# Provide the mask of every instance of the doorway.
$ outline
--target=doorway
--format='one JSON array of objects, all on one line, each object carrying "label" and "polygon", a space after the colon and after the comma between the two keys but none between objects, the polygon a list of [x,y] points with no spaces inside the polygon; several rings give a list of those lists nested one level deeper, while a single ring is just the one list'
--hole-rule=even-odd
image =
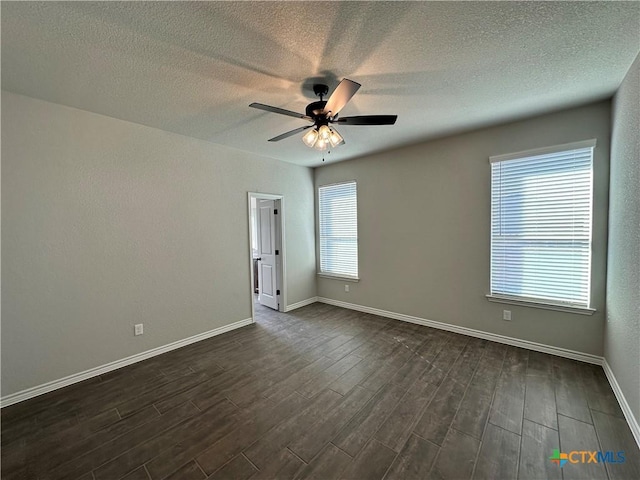
[{"label": "doorway", "polygon": [[280,195],[249,192],[248,197],[248,209],[250,241],[249,250],[251,284],[250,285],[252,316],[255,322],[256,309],[268,308],[274,310],[284,312],[286,305],[286,273],[284,253],[284,197]]}]

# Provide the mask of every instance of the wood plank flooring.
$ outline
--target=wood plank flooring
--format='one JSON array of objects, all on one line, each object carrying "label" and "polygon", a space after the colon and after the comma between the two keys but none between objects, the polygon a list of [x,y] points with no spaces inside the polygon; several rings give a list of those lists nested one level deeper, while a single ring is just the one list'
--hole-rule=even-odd
[{"label": "wood plank flooring", "polygon": [[[1,410],[1,479],[75,480],[328,479],[571,479],[640,479],[640,453],[601,368],[552,356],[322,304],[313,304],[285,315],[256,305],[257,323]],[[624,451],[625,463],[555,465],[549,460],[554,450]]]}]

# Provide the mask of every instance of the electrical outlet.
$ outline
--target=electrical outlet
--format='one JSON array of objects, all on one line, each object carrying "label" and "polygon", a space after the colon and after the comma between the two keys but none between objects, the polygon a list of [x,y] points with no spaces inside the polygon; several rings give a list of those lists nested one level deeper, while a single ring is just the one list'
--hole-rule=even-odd
[{"label": "electrical outlet", "polygon": [[347,284],[345,284],[345,292],[349,292],[350,290],[350,286]]},{"label": "electrical outlet", "polygon": [[136,336],[143,335],[143,324],[136,324],[134,327],[134,335]]},{"label": "electrical outlet", "polygon": [[512,319],[511,315],[511,311],[509,310],[503,310],[503,320],[507,321],[511,321]]}]

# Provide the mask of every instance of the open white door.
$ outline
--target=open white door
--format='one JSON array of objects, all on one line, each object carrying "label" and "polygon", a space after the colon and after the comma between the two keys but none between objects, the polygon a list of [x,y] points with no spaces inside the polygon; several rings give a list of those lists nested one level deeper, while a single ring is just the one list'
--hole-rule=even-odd
[{"label": "open white door", "polygon": [[279,306],[278,292],[277,243],[276,204],[276,200],[257,199],[256,224],[258,231],[258,246],[258,300],[260,304],[278,310]]}]

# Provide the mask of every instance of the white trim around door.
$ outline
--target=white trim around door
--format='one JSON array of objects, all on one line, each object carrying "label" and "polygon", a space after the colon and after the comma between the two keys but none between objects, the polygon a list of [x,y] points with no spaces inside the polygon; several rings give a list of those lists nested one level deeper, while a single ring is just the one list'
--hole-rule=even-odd
[{"label": "white trim around door", "polygon": [[252,242],[253,226],[251,215],[251,202],[254,197],[257,200],[263,199],[268,200],[275,200],[279,202],[278,211],[278,219],[276,222],[277,231],[276,236],[277,247],[279,251],[278,260],[277,288],[280,292],[279,304],[278,311],[285,312],[287,304],[286,271],[286,258],[285,229],[285,202],[284,195],[254,192],[248,192],[248,217],[249,239],[248,251],[250,271],[250,287],[249,285],[252,318],[255,320],[254,295],[254,275]]}]

